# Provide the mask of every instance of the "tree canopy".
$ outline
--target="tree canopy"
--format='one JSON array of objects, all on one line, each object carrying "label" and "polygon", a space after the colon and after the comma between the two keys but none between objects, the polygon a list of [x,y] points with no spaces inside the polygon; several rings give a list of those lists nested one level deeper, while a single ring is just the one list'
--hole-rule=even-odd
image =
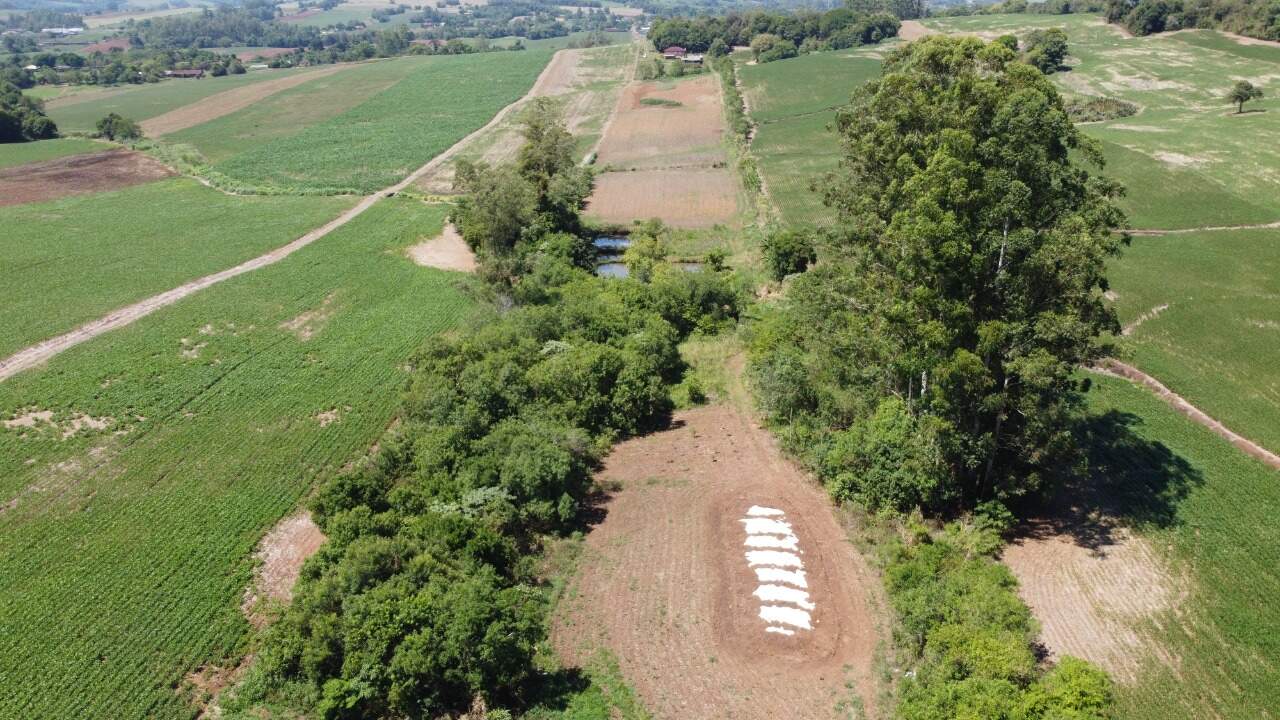
[{"label": "tree canopy", "polygon": [[1227,94],[1226,99],[1231,102],[1237,104],[1237,114],[1242,113],[1244,104],[1251,100],[1263,98],[1263,93],[1262,89],[1255,86],[1247,80],[1241,80],[1236,82],[1231,91]]},{"label": "tree canopy", "polygon": [[[1077,157],[1101,164],[1099,152],[1072,124],[1056,89],[1037,69],[1016,60],[1007,45],[934,35],[892,53],[880,78],[861,87],[836,117],[844,155],[839,171],[822,182],[826,201],[840,219],[823,244],[819,262],[793,282],[785,308],[759,331],[754,350],[756,376],[773,420],[791,423],[815,466],[840,493],[875,506],[970,506],[984,499],[1016,497],[1080,466],[1069,423],[1083,390],[1075,369],[1101,357],[1106,348],[1099,336],[1119,330],[1113,311],[1103,302],[1105,261],[1120,250],[1124,218],[1113,202],[1120,188],[1079,166]],[[918,471],[909,483],[892,466],[906,462]]]}]

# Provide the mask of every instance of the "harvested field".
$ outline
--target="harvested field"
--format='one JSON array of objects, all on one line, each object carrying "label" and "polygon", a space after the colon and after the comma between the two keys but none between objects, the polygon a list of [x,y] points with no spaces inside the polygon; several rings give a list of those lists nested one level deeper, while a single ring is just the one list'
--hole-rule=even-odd
[{"label": "harvested field", "polygon": [[88,56],[96,52],[108,53],[113,50],[129,50],[131,46],[128,37],[120,36],[88,45],[81,51]]},{"label": "harvested field", "polygon": [[[620,169],[661,168],[722,163],[727,159],[721,144],[725,133],[718,78],[708,73],[673,85],[655,82],[640,82],[630,85],[624,92],[612,122],[598,149],[597,164]],[[644,100],[670,101],[680,105],[644,104]]]},{"label": "harvested field", "polygon": [[737,183],[723,145],[724,131],[721,93],[716,75],[708,74],[670,85],[653,82],[635,82],[626,88],[598,146],[596,163],[607,170],[597,180],[596,189],[589,202],[588,213],[605,221],[624,224],[639,219],[657,218],[674,227],[697,228],[732,222],[738,211]]},{"label": "harvested field", "polygon": [[113,190],[163,179],[174,174],[171,169],[146,155],[123,149],[115,149],[102,152],[69,156],[64,158],[0,169],[0,206],[5,206],[52,200],[68,196]]},{"label": "harvested field", "polygon": [[448,224],[438,236],[407,248],[407,255],[418,265],[440,269],[464,272],[475,272],[477,265],[476,258],[470,247],[464,241],[453,224]]},{"label": "harvested field", "polygon": [[596,188],[587,210],[589,214],[607,222],[627,224],[636,219],[660,218],[668,225],[683,228],[702,228],[732,222],[738,210],[736,178],[728,168],[686,169],[604,173],[597,178]]},{"label": "harvested field", "polygon": [[552,631],[554,646],[569,663],[586,663],[601,646],[618,656],[623,675],[657,718],[814,718],[835,716],[837,708],[862,705],[874,716],[875,684],[870,666],[879,637],[869,598],[878,592],[879,581],[846,538],[823,491],[779,455],[771,435],[734,409],[717,405],[678,413],[672,429],[616,445],[597,479],[611,492],[599,509],[604,519],[588,535],[579,569],[558,608]]},{"label": "harvested field", "polygon": [[317,70],[299,74],[294,74],[225,91],[142,122],[141,126],[146,136],[157,137],[195,126],[238,111],[274,94],[312,80],[330,75],[350,67],[349,65],[330,65]]},{"label": "harvested field", "polygon": [[1042,626],[1041,639],[1053,658],[1069,654],[1096,663],[1123,684],[1136,682],[1144,663],[1153,658],[1172,668],[1177,664],[1152,637],[1151,630],[1170,618],[1184,594],[1148,542],[1124,528],[1104,526],[1100,532],[1095,521],[1080,523],[1041,519],[1029,523],[1023,535],[1005,548],[1002,559],[1019,580],[1019,593]]}]

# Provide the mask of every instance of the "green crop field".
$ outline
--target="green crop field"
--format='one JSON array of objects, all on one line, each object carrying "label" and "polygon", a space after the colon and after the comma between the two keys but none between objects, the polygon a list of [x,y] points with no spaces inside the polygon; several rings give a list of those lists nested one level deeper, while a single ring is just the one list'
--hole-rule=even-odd
[{"label": "green crop field", "polygon": [[74,155],[109,149],[112,146],[85,139],[66,138],[32,142],[0,144],[0,168],[6,168],[33,162],[39,162]]},{"label": "green crop field", "polygon": [[1138,683],[1118,686],[1118,717],[1130,720],[1213,717],[1234,720],[1271,717],[1280,693],[1280,605],[1272,600],[1280,594],[1280,530],[1274,520],[1280,512],[1280,472],[1272,471],[1165,405],[1145,390],[1119,380],[1098,377],[1088,405],[1096,418],[1092,465],[1104,472],[1113,508],[1167,556],[1176,575],[1186,575],[1186,597],[1180,598],[1165,630],[1151,630],[1176,663],[1174,668],[1152,660]]},{"label": "green crop field", "polygon": [[62,132],[92,132],[97,121],[112,111],[137,121],[154,117],[223,91],[307,70],[309,69],[256,71],[244,74],[202,78],[197,80],[169,80],[154,84],[116,88],[90,93],[74,94],[59,102],[51,102],[47,107],[48,116],[55,121]]},{"label": "green crop field", "polygon": [[739,66],[739,73],[757,130],[752,146],[771,197],[785,221],[797,224],[824,224],[830,221],[830,211],[822,204],[820,196],[810,190],[811,182],[836,168],[838,144],[835,135],[828,127],[834,119],[835,108],[847,103],[854,88],[879,74],[880,62],[871,49],[855,51],[823,52],[765,64]]},{"label": "green crop field", "polygon": [[[44,408],[55,413],[51,421],[29,428],[0,426],[0,495],[9,503],[0,514],[0,689],[5,717],[191,718],[197,713],[177,691],[185,675],[206,663],[239,658],[249,629],[239,607],[253,567],[252,551],[264,532],[294,508],[315,483],[358,456],[381,435],[398,404],[404,364],[414,349],[466,313],[470,302],[457,286],[461,276],[420,267],[403,257],[402,248],[440,230],[447,208],[398,197],[382,201],[355,221],[277,264],[220,284],[142,320],[59,355],[46,366],[0,383],[0,418]],[[67,434],[79,413],[110,422]]]},{"label": "green crop field", "polygon": [[1124,343],[1134,363],[1229,427],[1275,452],[1280,452],[1280,308],[1280,229],[1223,231],[1136,238],[1124,257],[1112,263],[1110,275],[1122,321],[1126,324],[1158,307],[1168,306],[1137,326]]},{"label": "green crop field", "polygon": [[184,178],[137,186],[118,191],[73,197],[55,201],[0,208],[0,257],[0,304],[7,310],[0,319],[0,358],[25,346],[56,335],[128,303],[234,265],[285,244],[332,219],[353,203],[350,198],[322,197],[233,197]]},{"label": "green crop field", "polygon": [[[253,185],[332,192],[369,192],[388,186],[485,123],[503,107],[523,97],[552,55],[548,51],[486,53],[460,56],[411,57],[393,62],[413,63],[413,71],[397,83],[347,111],[289,135],[272,139],[215,165],[217,171],[237,181]],[[274,118],[275,123],[293,124],[290,117]]]},{"label": "green crop field", "polygon": [[291,136],[312,125],[332,119],[396,84],[424,66],[424,57],[403,57],[353,65],[335,74],[317,78],[267,97],[241,110],[166,136],[165,142],[193,145],[210,163],[219,163],[243,152],[254,152],[270,141]]}]

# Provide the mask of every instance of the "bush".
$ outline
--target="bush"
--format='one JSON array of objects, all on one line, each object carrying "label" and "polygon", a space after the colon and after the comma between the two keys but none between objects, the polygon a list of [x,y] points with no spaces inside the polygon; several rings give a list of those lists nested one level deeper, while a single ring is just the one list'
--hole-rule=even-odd
[{"label": "bush", "polygon": [[136,122],[113,112],[98,121],[96,125],[97,136],[106,139],[116,141],[128,141],[140,139],[144,133]]},{"label": "bush", "polygon": [[932,505],[944,484],[945,470],[937,429],[938,419],[928,416],[914,417],[900,398],[884,399],[872,416],[848,429],[835,433],[824,461],[828,489],[837,500],[855,500],[873,510],[887,508],[903,511],[923,505]]},{"label": "bush", "polygon": [[804,272],[816,259],[815,241],[810,233],[797,230],[783,230],[773,232],[766,236],[762,243],[766,264],[774,280],[781,280],[788,275]]}]

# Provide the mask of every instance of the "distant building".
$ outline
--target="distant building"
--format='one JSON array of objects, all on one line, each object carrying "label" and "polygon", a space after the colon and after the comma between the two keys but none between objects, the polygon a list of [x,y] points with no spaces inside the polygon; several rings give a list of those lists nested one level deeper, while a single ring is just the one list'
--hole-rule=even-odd
[{"label": "distant building", "polygon": [[178,78],[196,79],[204,77],[205,71],[201,69],[180,69],[166,71],[165,75],[169,77]]},{"label": "distant building", "polygon": [[683,62],[687,63],[696,64],[702,64],[705,55],[699,54],[687,54],[682,58]]},{"label": "distant building", "polygon": [[23,70],[28,71],[35,71],[39,69],[37,65],[31,64],[32,65],[28,65],[24,66]]},{"label": "distant building", "polygon": [[680,59],[684,58],[688,51],[684,48],[679,46],[671,46],[663,49],[663,57],[667,59]]},{"label": "distant building", "polygon": [[80,34],[84,31],[83,27],[54,27],[50,28],[43,28],[40,32],[54,35],[67,36]]}]

